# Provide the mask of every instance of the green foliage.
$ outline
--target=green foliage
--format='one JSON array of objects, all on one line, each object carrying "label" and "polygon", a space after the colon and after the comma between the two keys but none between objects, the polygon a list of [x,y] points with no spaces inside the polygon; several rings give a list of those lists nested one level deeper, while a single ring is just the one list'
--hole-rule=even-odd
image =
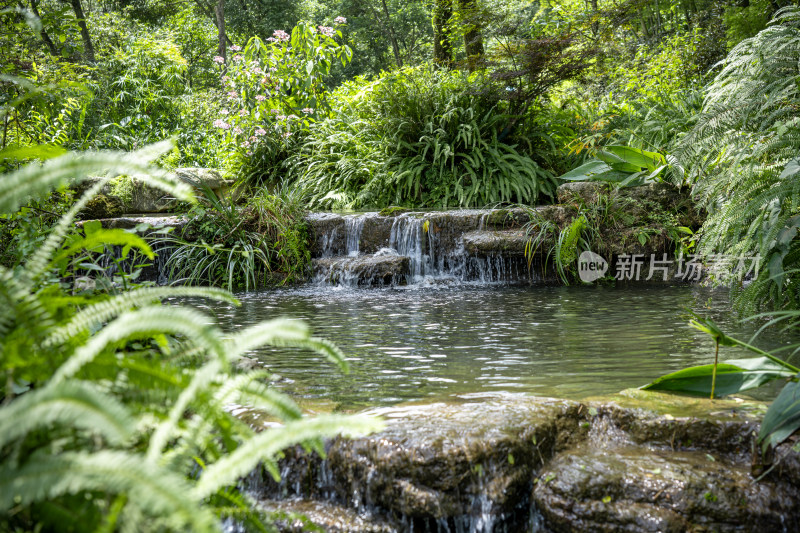
[{"label": "green foliage", "polygon": [[792,273],[798,266],[800,247],[795,237],[798,224],[797,207],[800,202],[800,167],[795,160],[800,142],[800,130],[795,110],[800,101],[796,79],[800,57],[800,10],[790,8],[779,12],[772,25],[753,38],[743,41],[733,49],[722,65],[722,69],[708,89],[702,112],[695,127],[682,143],[682,154],[695,181],[694,194],[710,214],[703,227],[700,252],[706,255],[716,253],[734,257],[760,255],[762,268],[755,282],[738,294],[737,304],[744,313],[753,314],[765,303],[776,307],[797,308],[800,287]]},{"label": "green foliage", "polygon": [[[100,186],[93,186],[60,220],[40,247],[15,271],[0,266],[0,333],[3,349],[0,361],[0,528],[6,530],[58,530],[219,531],[221,518],[232,517],[263,530],[271,524],[234,485],[261,461],[271,467],[282,449],[298,443],[314,444],[323,436],[360,434],[380,427],[375,421],[363,417],[343,416],[304,417],[291,399],[269,388],[265,371],[238,373],[231,366],[243,353],[263,344],[305,347],[319,352],[346,370],[343,354],[328,342],[312,337],[305,323],[284,319],[268,321],[225,336],[208,316],[192,309],[160,305],[160,299],[193,296],[238,303],[228,292],[205,288],[146,288],[113,296],[104,295],[90,300],[72,297],[50,275],[62,259],[118,241],[124,236],[94,227],[83,236],[64,242],[74,216]],[[45,193],[56,183],[60,164],[67,164],[73,177],[87,177],[116,159],[115,171],[141,174],[142,167],[160,155],[164,148],[131,154],[68,155],[3,176],[0,203],[6,216],[26,199]],[[284,423],[258,433],[229,413],[227,405],[247,403]],[[185,184],[166,178],[141,178],[180,198],[191,199]],[[147,246],[128,235],[129,245]]]},{"label": "green foliage", "polygon": [[617,184],[621,187],[639,186],[661,180],[662,174],[668,167],[667,159],[661,154],[626,146],[610,145],[596,152],[596,158],[575,169],[560,176],[559,179],[570,181],[600,181]]},{"label": "green foliage", "polygon": [[788,383],[770,406],[762,422],[758,437],[758,440],[762,447],[762,453],[766,453],[769,449],[774,448],[800,429],[800,375],[796,375],[794,380]]},{"label": "green foliage", "polygon": [[166,257],[165,268],[169,278],[178,282],[192,284],[209,284],[233,289],[254,290],[268,285],[290,283],[304,280],[310,269],[310,252],[308,246],[308,237],[301,197],[284,187],[276,194],[270,194],[263,188],[243,206],[238,206],[229,200],[218,198],[215,193],[205,188],[203,202],[188,213],[190,219],[181,238],[167,235],[158,239],[156,245]]},{"label": "green foliage", "polygon": [[[755,388],[775,379],[791,377],[800,372],[798,368],[775,356],[739,340],[728,336],[710,319],[691,312],[692,318],[689,325],[711,336],[715,344],[715,360],[713,365],[706,365],[687,368],[661,377],[641,388],[645,389],[674,391],[692,394],[709,394],[711,399]],[[732,360],[720,365],[718,361],[720,346],[741,346],[761,355],[762,357],[739,360]]]},{"label": "green foliage", "polygon": [[[223,131],[224,142],[228,149],[242,157],[244,178],[248,183],[265,178],[276,178],[275,169],[285,155],[290,136],[308,128],[309,123],[329,112],[328,95],[325,79],[330,73],[334,60],[345,66],[353,54],[350,48],[335,41],[342,38],[341,31],[330,27],[315,27],[302,21],[289,34],[278,30],[266,43],[257,37],[251,38],[242,52],[238,46],[230,47],[234,54],[229,64],[225,66],[222,80],[226,93],[226,108],[220,111],[221,117],[215,120],[213,125]],[[221,64],[224,58],[217,56],[214,60]]]},{"label": "green foliage", "polygon": [[512,201],[531,203],[554,192],[553,176],[530,158],[499,138],[506,119],[498,102],[475,93],[471,88],[478,80],[461,73],[418,69],[405,69],[379,78],[372,82],[364,80],[348,84],[337,92],[334,116],[312,126],[299,154],[290,160],[297,185],[308,192],[312,207],[383,207],[390,205],[421,207],[465,207]]}]

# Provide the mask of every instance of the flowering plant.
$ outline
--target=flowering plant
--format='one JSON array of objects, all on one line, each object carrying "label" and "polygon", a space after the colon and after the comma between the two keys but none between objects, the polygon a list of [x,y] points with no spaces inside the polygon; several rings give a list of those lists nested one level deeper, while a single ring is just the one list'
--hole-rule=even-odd
[{"label": "flowering plant", "polygon": [[[341,42],[342,32],[334,27],[316,26],[302,21],[289,33],[279,29],[265,41],[257,37],[251,38],[243,49],[236,45],[229,47],[233,54],[227,66],[223,66],[222,79],[225,107],[212,125],[225,131],[225,140],[246,156],[250,156],[258,146],[268,141],[286,142],[296,132],[307,128],[310,122],[330,111],[327,99],[329,92],[323,78],[330,73],[334,60],[346,65],[352,57],[352,50]],[[343,16],[334,20],[337,27],[346,22]],[[218,56],[214,60],[224,65],[224,59]]]}]

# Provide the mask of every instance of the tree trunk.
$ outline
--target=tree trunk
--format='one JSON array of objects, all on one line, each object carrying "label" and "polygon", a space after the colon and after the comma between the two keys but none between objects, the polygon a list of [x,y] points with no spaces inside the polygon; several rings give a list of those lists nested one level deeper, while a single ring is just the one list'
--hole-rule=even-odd
[{"label": "tree trunk", "polygon": [[86,23],[84,14],[80,0],[70,0],[70,2],[77,20],[84,46],[84,50],[87,60],[91,63],[95,63],[95,52]]},{"label": "tree trunk", "polygon": [[459,6],[464,26],[464,45],[470,71],[474,71],[484,54],[484,48],[479,17],[475,0],[459,0]]},{"label": "tree trunk", "polygon": [[453,13],[452,8],[452,0],[435,0],[433,8],[434,57],[434,63],[438,66],[444,68],[451,68],[453,60],[453,49],[449,29],[449,25],[451,21]]},{"label": "tree trunk", "polygon": [[398,67],[402,67],[403,63],[397,37],[392,24],[386,0],[382,0],[382,6],[384,15],[386,19],[386,27],[392,47],[396,62]]},{"label": "tree trunk", "polygon": [[[54,43],[47,33],[43,25],[42,26],[40,31],[40,35],[43,41],[49,50],[52,56],[60,57],[59,50],[55,47]],[[38,4],[37,0],[31,0],[31,11],[41,22],[41,18],[42,18],[38,9]]]},{"label": "tree trunk", "polygon": [[215,9],[216,24],[218,29],[218,55],[224,59],[226,58],[227,44],[227,37],[225,28],[224,9],[225,0],[218,0]]}]

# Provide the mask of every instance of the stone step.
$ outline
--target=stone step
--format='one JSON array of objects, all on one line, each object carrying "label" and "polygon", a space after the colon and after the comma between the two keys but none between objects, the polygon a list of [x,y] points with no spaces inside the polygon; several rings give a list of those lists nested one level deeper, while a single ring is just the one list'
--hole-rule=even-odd
[{"label": "stone step", "polygon": [[409,271],[409,257],[388,253],[380,254],[361,255],[352,257],[341,257],[317,258],[312,260],[315,281],[331,284],[350,285],[395,285],[404,283]]}]

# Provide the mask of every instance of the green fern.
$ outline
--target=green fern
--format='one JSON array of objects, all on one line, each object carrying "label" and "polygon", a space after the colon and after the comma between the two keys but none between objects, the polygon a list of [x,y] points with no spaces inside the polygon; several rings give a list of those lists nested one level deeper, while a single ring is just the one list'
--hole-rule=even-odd
[{"label": "green fern", "polygon": [[[187,288],[147,288],[88,300],[64,294],[56,275],[60,261],[121,239],[115,232],[87,230],[87,236],[68,236],[73,216],[96,189],[97,184],[73,206],[31,258],[17,270],[0,267],[0,397],[0,529],[29,530],[67,520],[87,530],[160,531],[218,531],[221,517],[230,516],[263,530],[270,529],[269,522],[235,486],[238,479],[260,463],[277,477],[276,457],[283,448],[302,442],[319,450],[318,438],[340,434],[352,435],[379,428],[377,421],[360,417],[304,418],[294,401],[269,387],[266,372],[236,373],[230,363],[247,351],[264,344],[302,347],[317,351],[346,369],[343,353],[330,343],[313,337],[308,327],[297,321],[279,320],[262,323],[227,337],[206,314],[183,307],[159,305],[163,298],[202,297],[239,304],[231,294],[215,289]],[[47,192],[67,175],[86,176],[102,171],[95,166],[113,161],[115,171],[138,165],[129,161],[152,160],[154,147],[133,155],[100,154],[62,159],[70,173],[61,173],[55,159],[41,167],[27,167],[11,175],[0,195],[3,209],[14,209],[27,199]],[[286,425],[257,433],[227,410],[230,402],[240,402],[261,409]],[[164,177],[146,180],[188,198],[188,191]],[[123,242],[147,250],[137,239]],[[60,508],[72,509],[68,516],[60,514]]]},{"label": "green fern", "polygon": [[682,143],[682,157],[690,163],[690,177],[694,182],[694,195],[708,211],[709,215],[702,229],[700,252],[705,255],[752,256],[761,255],[762,265],[757,281],[738,293],[736,301],[742,311],[752,314],[765,304],[776,307],[796,307],[800,302],[800,288],[793,275],[783,274],[797,268],[798,246],[794,238],[796,224],[792,221],[800,206],[800,168],[795,160],[800,149],[800,122],[796,115],[800,94],[796,80],[800,72],[800,10],[796,6],[779,11],[769,27],[754,37],[738,44],[721,64],[721,70],[709,87],[697,124]]}]

